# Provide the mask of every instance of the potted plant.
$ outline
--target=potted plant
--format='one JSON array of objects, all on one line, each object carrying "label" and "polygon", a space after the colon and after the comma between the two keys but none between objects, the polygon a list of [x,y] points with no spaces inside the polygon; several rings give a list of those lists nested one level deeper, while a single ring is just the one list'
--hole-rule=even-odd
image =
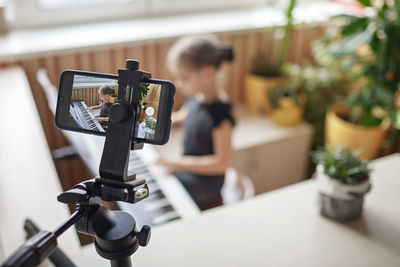
[{"label": "potted plant", "polygon": [[365,16],[342,16],[347,22],[341,31],[342,39],[332,52],[336,56],[346,57],[350,71],[357,82],[363,84],[361,90],[355,90],[346,100],[345,105],[334,105],[327,114],[326,123],[326,143],[331,149],[338,144],[348,144],[352,150],[361,149],[360,158],[371,159],[377,156],[383,140],[390,125],[390,117],[394,123],[399,120],[395,105],[395,96],[398,91],[400,79],[400,34],[400,1],[375,1],[374,5],[368,0],[357,0],[365,12]]},{"label": "potted plant", "polygon": [[279,125],[289,127],[293,127],[297,125],[301,122],[303,115],[303,106],[306,102],[306,98],[305,94],[299,94],[299,92],[292,87],[287,86],[283,86],[269,93],[269,98],[272,105],[273,109],[271,113],[271,119]]},{"label": "potted plant", "polygon": [[284,83],[285,79],[282,75],[281,70],[281,66],[287,59],[287,54],[290,38],[290,34],[293,24],[292,25],[293,17],[293,11],[296,1],[294,0],[290,0],[288,7],[285,14],[287,21],[284,30],[279,58],[277,64],[273,64],[263,57],[256,61],[253,68],[250,73],[247,74],[245,80],[245,98],[247,106],[254,112],[261,113],[269,113],[272,109],[268,96],[269,92],[279,87]]},{"label": "potted plant", "polygon": [[[292,98],[292,102],[297,103],[290,106],[297,106],[297,113],[304,113],[304,119],[312,125],[314,130],[313,148],[323,146],[324,132],[324,123],[326,111],[331,104],[338,101],[343,100],[346,92],[347,77],[341,68],[342,61],[329,53],[329,48],[336,38],[335,29],[332,24],[320,38],[312,42],[311,48],[313,63],[307,60],[300,64],[286,63],[283,66],[282,71],[287,78],[287,82],[283,89],[284,93],[277,94],[280,89],[270,97],[272,105],[276,106],[276,98],[280,99],[287,102],[287,95]],[[290,110],[283,112],[283,107],[276,110],[282,110],[282,114],[288,114]],[[298,118],[294,124],[300,122],[301,116],[297,116]],[[274,119],[274,111],[271,117]],[[295,118],[294,113],[291,118]]]},{"label": "potted plant", "polygon": [[313,154],[314,161],[318,164],[316,171],[317,180],[321,209],[320,208],[321,215],[334,220],[342,222],[346,222],[358,219],[361,215],[364,195],[370,191],[371,185],[369,181],[371,169],[369,167],[367,161],[357,159],[357,152],[352,152],[347,148],[342,146],[338,146],[332,151],[328,149],[319,150]]},{"label": "potted plant", "polygon": [[144,119],[145,125],[145,138],[148,139],[154,139],[155,137],[155,130],[156,128],[157,120],[152,117],[148,117]]}]

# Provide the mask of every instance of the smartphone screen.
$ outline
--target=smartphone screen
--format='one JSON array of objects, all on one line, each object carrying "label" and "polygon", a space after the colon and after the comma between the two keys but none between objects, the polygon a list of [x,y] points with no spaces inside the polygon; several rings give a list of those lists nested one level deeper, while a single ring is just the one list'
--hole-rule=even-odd
[{"label": "smartphone screen", "polygon": [[[65,129],[96,134],[101,135],[105,135],[108,125],[110,108],[116,101],[118,97],[118,81],[116,75],[86,74],[82,72],[71,71],[67,71],[62,74],[59,94],[62,95],[57,106],[56,123],[60,128]],[[175,90],[172,83],[167,81],[150,79],[140,83],[141,101],[140,99],[140,110],[135,129],[134,136],[138,141],[157,144],[164,144],[169,135],[170,119],[173,102],[173,97]],[[125,100],[131,103],[132,91],[126,90],[125,95]]]}]

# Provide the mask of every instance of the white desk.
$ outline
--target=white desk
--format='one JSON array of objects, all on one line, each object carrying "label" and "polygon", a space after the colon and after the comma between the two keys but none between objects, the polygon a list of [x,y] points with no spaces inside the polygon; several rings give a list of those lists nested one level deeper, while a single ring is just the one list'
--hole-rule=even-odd
[{"label": "white desk", "polygon": [[[57,202],[56,198],[62,191],[54,164],[47,143],[26,75],[22,69],[16,67],[0,70],[0,94],[2,98],[0,109],[1,119],[0,136],[0,242],[3,246],[4,254],[7,257],[25,241],[25,235],[23,225],[25,218],[30,218],[43,229],[52,230],[61,224],[70,215],[66,205]],[[65,250],[66,254],[71,255],[79,251],[79,243],[76,235],[73,231],[69,231],[58,240],[59,246]]]},{"label": "white desk", "polygon": [[[218,208],[208,211],[196,219],[168,224],[154,229],[148,247],[139,249],[132,259],[134,266],[241,266],[303,266],[307,267],[320,266],[349,266],[353,267],[362,266],[400,266],[400,180],[399,175],[400,167],[400,154],[376,160],[373,164],[372,190],[366,197],[362,220],[347,224],[336,223],[319,215],[316,189],[314,181],[307,181],[264,194],[244,202],[228,207]],[[83,266],[110,266],[96,254],[93,247],[86,247],[77,261]]]}]

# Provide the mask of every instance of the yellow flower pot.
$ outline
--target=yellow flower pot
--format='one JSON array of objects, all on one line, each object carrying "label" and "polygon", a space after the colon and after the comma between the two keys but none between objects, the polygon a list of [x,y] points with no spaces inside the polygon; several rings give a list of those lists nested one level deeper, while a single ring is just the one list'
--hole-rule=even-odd
[{"label": "yellow flower pot", "polygon": [[360,158],[368,160],[374,159],[377,156],[382,144],[382,142],[390,125],[390,121],[387,117],[378,127],[366,127],[358,125],[345,121],[340,117],[348,117],[350,109],[342,104],[338,104],[331,107],[327,112],[325,124],[325,142],[329,149],[333,149],[337,145],[347,145],[352,150],[361,150]]},{"label": "yellow flower pot", "polygon": [[252,74],[247,74],[245,81],[245,99],[246,103],[250,110],[256,113],[263,113],[270,114],[272,110],[272,106],[269,100],[268,96],[269,92],[274,90],[283,85],[285,81],[285,78],[280,76],[278,77],[264,77]]},{"label": "yellow flower pot", "polygon": [[289,97],[284,97],[280,99],[279,104],[279,108],[274,109],[271,114],[271,119],[277,124],[283,126],[292,127],[296,126],[301,122],[303,114],[303,107],[295,103],[294,99],[293,99]]}]

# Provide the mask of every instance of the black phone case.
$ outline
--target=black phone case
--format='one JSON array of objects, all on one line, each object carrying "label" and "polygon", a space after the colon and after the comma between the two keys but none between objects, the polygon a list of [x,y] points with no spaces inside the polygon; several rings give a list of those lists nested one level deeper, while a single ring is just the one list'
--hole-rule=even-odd
[{"label": "black phone case", "polygon": [[[78,75],[118,80],[118,75],[112,74],[101,73],[71,70],[65,70],[61,75],[60,79],[58,99],[57,100],[57,105],[55,117],[55,123],[58,128],[65,130],[73,131],[102,136],[106,136],[106,132],[100,132],[83,129],[79,129],[69,126],[65,115],[69,114],[69,108],[72,91],[73,76]],[[174,97],[176,90],[174,84],[168,80],[150,79],[144,79],[143,82],[159,84],[167,84],[170,89],[168,92],[168,97],[169,101],[166,102],[167,106],[165,110],[166,114],[163,114],[164,121],[163,125],[161,138],[158,140],[145,139],[132,136],[133,141],[158,145],[162,145],[167,143],[169,139],[171,126],[171,118],[174,101]],[[69,89],[64,87],[71,87],[70,93],[65,91]]]}]

